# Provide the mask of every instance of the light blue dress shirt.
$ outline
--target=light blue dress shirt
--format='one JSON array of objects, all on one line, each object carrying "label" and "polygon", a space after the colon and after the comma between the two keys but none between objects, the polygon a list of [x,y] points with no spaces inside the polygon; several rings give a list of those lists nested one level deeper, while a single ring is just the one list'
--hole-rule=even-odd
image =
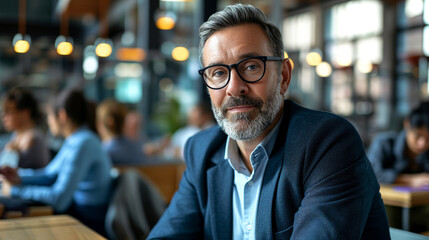
[{"label": "light blue dress shirt", "polygon": [[238,146],[236,141],[228,137],[227,140],[225,152],[225,158],[234,170],[233,203],[233,240],[251,239],[255,239],[256,216],[257,212],[260,193],[263,177],[268,160],[275,143],[278,133],[281,120],[280,120],[275,127],[253,151],[250,156],[251,164],[253,168],[253,172],[251,174],[248,170],[240,156]]},{"label": "light blue dress shirt", "polygon": [[111,180],[110,174],[111,166],[111,162],[107,153],[103,151],[100,140],[92,131],[85,127],[81,127],[66,139],[62,147],[55,157],[45,168],[39,169],[19,169],[22,184],[12,187],[11,196],[38,201],[52,206],[56,212],[63,212],[67,210],[73,202],[80,206],[103,206],[107,204],[110,190]]}]

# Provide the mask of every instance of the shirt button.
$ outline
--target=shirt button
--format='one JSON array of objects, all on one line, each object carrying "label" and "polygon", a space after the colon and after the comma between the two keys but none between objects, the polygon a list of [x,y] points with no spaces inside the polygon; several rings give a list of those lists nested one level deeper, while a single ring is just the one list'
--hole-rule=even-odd
[{"label": "shirt button", "polygon": [[254,185],[253,184],[253,181],[249,181],[248,184],[250,186]]},{"label": "shirt button", "polygon": [[249,223],[246,227],[248,231],[249,229],[249,232],[252,228],[252,227]]}]

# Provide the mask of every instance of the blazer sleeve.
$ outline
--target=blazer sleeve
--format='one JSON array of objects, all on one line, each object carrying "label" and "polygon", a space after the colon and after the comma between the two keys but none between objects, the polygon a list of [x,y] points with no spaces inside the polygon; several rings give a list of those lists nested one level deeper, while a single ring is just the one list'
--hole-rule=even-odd
[{"label": "blazer sleeve", "polygon": [[195,171],[190,150],[189,141],[185,147],[185,158],[187,167],[182,177],[179,187],[179,189],[175,194],[169,206],[161,218],[149,234],[148,239],[204,239],[204,222],[198,199],[196,187],[194,184],[196,181],[194,173]]},{"label": "blazer sleeve", "polygon": [[[375,228],[374,232],[370,232],[371,237],[378,236],[378,239],[389,239],[387,220],[379,193],[379,187],[371,166],[365,154],[359,135],[347,121],[338,117],[333,117],[312,129],[308,141],[303,161],[303,179],[304,193],[299,210],[295,213],[292,239],[360,239],[367,233],[369,228]],[[378,214],[372,223],[372,220]]]}]

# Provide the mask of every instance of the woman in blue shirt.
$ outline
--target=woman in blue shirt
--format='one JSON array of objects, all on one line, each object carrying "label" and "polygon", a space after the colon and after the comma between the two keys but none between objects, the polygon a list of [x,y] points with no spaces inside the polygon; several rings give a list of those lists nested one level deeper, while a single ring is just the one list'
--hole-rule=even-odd
[{"label": "woman in blue shirt", "polygon": [[14,169],[7,167],[0,169],[1,173],[7,181],[3,183],[2,192],[6,195],[23,199],[37,201],[52,206],[57,213],[67,213],[74,216],[98,232],[104,234],[104,217],[108,202],[111,183],[110,171],[111,167],[110,159],[103,150],[99,139],[96,134],[87,127],[91,125],[88,121],[94,115],[89,113],[91,109],[82,92],[74,89],[69,89],[62,92],[56,100],[53,107],[48,114],[48,125],[53,134],[65,137],[65,142],[53,160],[46,167],[39,170],[22,169],[18,172]]}]

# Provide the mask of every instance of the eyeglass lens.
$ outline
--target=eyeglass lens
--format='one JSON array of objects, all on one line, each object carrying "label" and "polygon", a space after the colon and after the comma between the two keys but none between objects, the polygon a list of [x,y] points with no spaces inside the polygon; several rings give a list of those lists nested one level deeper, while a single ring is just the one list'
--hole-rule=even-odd
[{"label": "eyeglass lens", "polygon": [[[258,58],[250,58],[252,59],[247,59],[238,63],[235,67],[240,77],[249,82],[257,81],[261,78],[264,73],[265,67],[264,61]],[[209,86],[214,88],[218,88],[222,87],[227,84],[230,76],[230,71],[229,67],[225,66],[213,66],[208,68],[204,72],[204,78],[206,82]]]}]

